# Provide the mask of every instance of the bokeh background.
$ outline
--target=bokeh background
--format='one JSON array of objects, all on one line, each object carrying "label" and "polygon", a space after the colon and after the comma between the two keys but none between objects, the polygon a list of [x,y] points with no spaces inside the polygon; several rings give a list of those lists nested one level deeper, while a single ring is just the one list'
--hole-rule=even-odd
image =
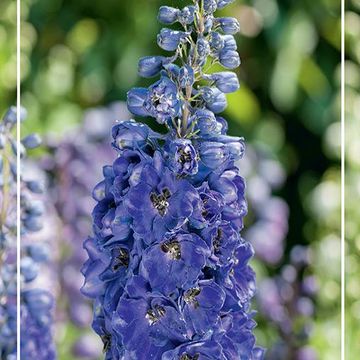
[{"label": "bokeh background", "polygon": [[2,117],[8,108],[12,105],[16,104],[16,25],[16,2],[8,0],[5,0],[0,2],[0,116]]},{"label": "bokeh background", "polygon": [[[258,275],[259,292],[254,307],[258,309],[256,333],[260,344],[268,348],[267,359],[286,360],[340,359],[340,63],[340,0],[238,0],[221,13],[239,18],[242,29],[237,38],[242,64],[238,72],[242,87],[238,92],[229,96],[229,106],[224,115],[229,122],[231,134],[244,136],[248,143],[248,153],[242,165],[247,180],[250,211],[245,235],[253,242],[258,254],[253,263]],[[99,347],[89,328],[90,310],[76,289],[82,284],[77,272],[84,257],[80,243],[90,230],[88,215],[92,205],[88,192],[99,178],[102,165],[114,156],[106,143],[112,120],[129,117],[123,103],[126,93],[132,86],[147,86],[149,82],[138,77],[136,63],[141,56],[161,53],[156,44],[156,35],[162,26],[155,20],[160,5],[183,6],[181,0],[92,0],[22,0],[21,72],[22,80],[22,105],[28,109],[28,120],[22,132],[40,131],[45,140],[43,151],[33,153],[48,175],[51,197],[61,224],[56,239],[59,291],[55,331],[60,359],[98,359]],[[360,242],[356,196],[360,194],[359,161],[359,134],[360,74],[360,0],[348,0],[346,13],[347,63],[347,108],[349,137],[347,144],[349,183],[348,257],[347,316],[349,360],[354,353],[360,353],[360,287],[358,279]],[[1,79],[0,90],[11,85]],[[6,47],[8,43],[0,41],[1,47]]]}]

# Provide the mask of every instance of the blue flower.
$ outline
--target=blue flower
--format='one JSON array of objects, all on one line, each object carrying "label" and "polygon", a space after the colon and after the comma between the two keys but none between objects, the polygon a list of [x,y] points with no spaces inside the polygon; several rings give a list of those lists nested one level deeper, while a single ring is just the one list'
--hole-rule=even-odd
[{"label": "blue flower", "polygon": [[137,359],[160,358],[163,352],[172,347],[172,343],[180,343],[188,340],[188,336],[185,322],[180,315],[179,310],[174,302],[160,295],[151,294],[151,289],[145,280],[140,276],[134,276],[129,282],[125,290],[127,294],[121,298],[117,307],[112,321],[112,325],[115,332],[121,339],[124,349],[124,357]]},{"label": "blue flower", "polygon": [[163,67],[163,63],[165,58],[161,56],[148,56],[140,59],[138,66],[138,71],[139,75],[145,78],[150,78],[155,76],[158,75]]},{"label": "blue flower", "polygon": [[185,40],[187,38],[188,34],[188,33],[182,31],[178,31],[165,28],[163,29],[162,29],[158,35],[157,40],[158,45],[163,49],[167,51],[175,51],[181,42]]},{"label": "blue flower", "polygon": [[82,273],[85,278],[85,282],[80,291],[86,296],[94,299],[98,296],[102,295],[105,290],[105,284],[100,278],[100,274],[103,273],[108,266],[110,261],[108,254],[100,250],[97,246],[96,242],[94,238],[89,237],[84,243],[84,247],[89,257],[85,263],[82,268]]},{"label": "blue flower", "polygon": [[125,149],[140,149],[144,147],[147,143],[148,138],[150,133],[150,129],[145,125],[131,120],[129,121],[123,121],[113,127],[112,130],[113,143],[114,148],[121,151]]},{"label": "blue flower", "polygon": [[203,238],[207,239],[208,244],[211,248],[213,255],[213,260],[216,265],[225,265],[229,263],[234,257],[236,249],[241,246],[242,240],[238,232],[233,228],[229,222],[225,221],[217,221],[213,226],[205,228],[201,233]]},{"label": "blue flower", "polygon": [[252,316],[242,312],[237,312],[228,314],[222,318],[223,329],[224,335],[221,339],[221,344],[227,359],[244,359],[259,360],[263,359],[265,353],[263,349],[255,346],[255,337],[253,334],[253,330],[256,324],[252,318]]},{"label": "blue flower", "polygon": [[[127,150],[122,153],[122,155],[115,160],[112,167],[113,171],[113,177],[110,184],[109,189],[114,200],[117,205],[118,203],[118,208],[122,206],[120,204],[124,197],[126,195],[132,184],[136,183],[137,179],[143,168],[152,159],[143,152],[135,151],[131,150]],[[122,212],[123,217],[126,218],[125,212]]]},{"label": "blue flower", "polygon": [[215,85],[218,89],[224,93],[229,93],[237,91],[240,87],[239,81],[237,76],[235,73],[231,72],[220,72],[218,73],[214,73],[210,75],[205,77],[205,78],[209,80],[214,81]]},{"label": "blue flower", "polygon": [[190,122],[194,124],[194,127],[200,137],[204,138],[216,135],[222,133],[222,125],[215,116],[214,113],[209,110],[204,109],[196,110],[196,111],[192,117],[191,116]]},{"label": "blue flower", "polygon": [[178,233],[180,234],[170,235],[161,242],[151,246],[144,252],[140,268],[140,273],[150,284],[152,289],[160,292],[165,295],[169,295],[173,293],[177,290],[191,286],[198,277],[202,269],[205,265],[207,257],[210,255],[209,249],[205,242],[198,236],[194,234],[188,234]]},{"label": "blue flower", "polygon": [[161,6],[159,10],[158,17],[158,19],[161,23],[170,25],[171,24],[175,23],[178,19],[178,18],[180,11],[181,10],[172,7],[166,6]]},{"label": "blue flower", "polygon": [[180,69],[178,75],[180,84],[182,88],[186,88],[188,86],[192,86],[194,83],[195,82],[194,73],[193,69],[190,66],[186,65]]},{"label": "blue flower", "polygon": [[237,249],[235,253],[234,260],[234,266],[232,270],[228,274],[228,278],[226,281],[227,287],[226,291],[229,298],[228,301],[232,301],[237,304],[243,309],[247,310],[250,301],[256,292],[255,273],[248,264],[249,260],[253,257],[254,253],[252,246],[248,243],[243,242]]},{"label": "blue flower", "polygon": [[189,25],[193,23],[194,22],[196,7],[191,5],[183,8],[178,16],[178,18],[179,22],[185,25]]},{"label": "blue flower", "polygon": [[186,139],[176,139],[178,140],[171,141],[165,146],[169,167],[174,173],[180,176],[185,175],[195,175],[198,170],[198,155],[191,141]]},{"label": "blue flower", "polygon": [[211,189],[219,192],[223,196],[225,203],[222,215],[222,219],[229,221],[236,230],[240,231],[243,227],[243,219],[247,212],[247,203],[245,199],[245,183],[243,178],[238,173],[238,169],[234,167],[226,170],[221,174],[212,173],[209,177],[208,181]]},{"label": "blue flower", "polygon": [[179,115],[181,110],[181,105],[176,84],[166,77],[164,77],[149,88],[150,89],[136,88],[128,92],[128,108],[133,114],[141,116],[153,116],[161,125]]},{"label": "blue flower", "polygon": [[217,32],[211,32],[210,42],[210,46],[214,53],[218,53],[224,47],[225,43],[224,36],[223,36]]},{"label": "blue flower", "polygon": [[217,9],[217,0],[204,0],[204,9],[207,14],[211,14],[215,12]]},{"label": "blue flower", "polygon": [[210,53],[210,45],[208,41],[203,38],[199,38],[197,41],[196,46],[196,51],[199,58],[199,59],[198,63],[202,65]]},{"label": "blue flower", "polygon": [[199,336],[211,335],[213,328],[219,325],[219,314],[224,304],[226,295],[224,290],[213,280],[200,280],[199,282],[184,292],[182,299],[183,303],[183,310],[185,319],[191,326],[193,333]]},{"label": "blue flower", "polygon": [[38,289],[32,289],[30,290],[22,291],[21,322],[21,358],[28,359],[37,359],[52,360],[56,359],[55,348],[52,339],[50,326],[52,321],[53,296],[44,290]]},{"label": "blue flower", "polygon": [[83,270],[86,279],[83,292],[95,300],[93,328],[103,340],[106,359],[146,360],[151,359],[174,360],[203,360],[262,359],[263,351],[255,346],[250,302],[255,290],[255,277],[249,263],[254,251],[240,235],[247,210],[244,180],[235,164],[243,156],[245,149],[243,138],[227,136],[228,125],[225,119],[216,115],[225,110],[227,103],[225,94],[237,91],[240,85],[236,73],[228,71],[205,74],[204,65],[219,63],[230,70],[238,67],[240,60],[234,35],[239,29],[239,22],[233,18],[215,18],[214,13],[234,0],[204,0],[180,9],[162,5],[157,18],[164,24],[177,24],[177,30],[162,28],[156,40],[163,50],[175,52],[171,57],[149,56],[139,60],[139,74],[145,78],[160,75],[160,79],[148,88],[134,88],[128,92],[128,108],[135,115],[155,118],[158,123],[165,125],[167,133],[157,134],[147,126],[130,121],[120,123],[113,128],[113,146],[119,155],[112,165],[104,168],[104,179],[94,188],[93,197],[97,202],[93,212],[93,227],[95,236],[84,243],[90,257]]},{"label": "blue flower", "polygon": [[182,179],[178,180],[174,174],[164,165],[160,154],[156,153],[153,164],[146,164],[139,175],[137,184],[130,189],[128,194],[124,201],[129,213],[133,219],[133,228],[136,233],[146,237],[145,241],[151,241],[153,237],[158,241],[162,239],[165,233],[180,229],[193,216],[201,201],[199,195],[194,187],[186,180]]},{"label": "blue flower", "polygon": [[127,105],[129,110],[132,114],[145,117],[145,116],[149,116],[149,112],[147,110],[144,106],[145,99],[146,99],[149,94],[149,90],[145,88],[133,88],[128,92],[127,97]]},{"label": "blue flower", "polygon": [[240,58],[238,53],[234,50],[222,50],[219,55],[219,60],[221,64],[225,67],[229,69],[233,69],[237,68],[240,64]]},{"label": "blue flower", "polygon": [[215,113],[219,113],[225,110],[225,109],[227,105],[227,101],[225,96],[223,92],[222,92],[216,88],[212,87],[204,87],[200,89],[202,96],[207,108],[211,111]]},{"label": "blue flower", "polygon": [[239,32],[240,28],[239,21],[238,23],[237,19],[230,17],[225,17],[221,18],[216,18],[216,23],[219,24],[220,27],[223,32],[228,35],[233,35]]},{"label": "blue flower", "polygon": [[[223,209],[224,203],[223,196],[219,193],[215,191],[211,190],[207,182],[205,182],[197,189],[200,195],[203,205],[202,215],[203,217],[202,221],[208,225],[204,228],[208,230],[208,226],[214,223],[221,218],[221,214]],[[209,236],[205,236],[204,239],[208,240]],[[208,245],[211,247],[211,244]]]},{"label": "blue flower", "polygon": [[235,1],[233,0],[217,0],[218,2],[218,9],[222,9],[231,3]]}]

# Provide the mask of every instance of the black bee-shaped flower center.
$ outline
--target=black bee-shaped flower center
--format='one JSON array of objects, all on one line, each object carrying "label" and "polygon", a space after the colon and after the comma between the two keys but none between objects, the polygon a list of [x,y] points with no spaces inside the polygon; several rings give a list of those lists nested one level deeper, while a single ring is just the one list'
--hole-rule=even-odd
[{"label": "black bee-shaped flower center", "polygon": [[180,360],[198,360],[200,355],[198,354],[196,354],[193,356],[187,354],[183,354],[180,358]]},{"label": "black bee-shaped flower center", "polygon": [[217,233],[213,241],[213,246],[215,254],[218,254],[220,252],[222,241],[223,232],[221,228],[218,228]]},{"label": "black bee-shaped flower center", "polygon": [[185,164],[191,162],[192,160],[192,156],[190,149],[186,149],[181,148],[180,150],[179,148],[179,161],[181,164]]},{"label": "black bee-shaped flower center", "polygon": [[164,188],[161,194],[157,194],[153,191],[150,195],[150,199],[154,207],[158,212],[160,216],[164,216],[166,213],[169,205],[168,200],[171,196],[170,190],[166,188]]},{"label": "black bee-shaped flower center", "polygon": [[175,240],[171,240],[171,241],[163,243],[161,246],[161,250],[164,252],[169,254],[173,260],[180,260],[181,258],[181,247],[179,242]]},{"label": "black bee-shaped flower center", "polygon": [[124,267],[128,267],[129,263],[129,254],[127,250],[122,248],[116,248],[113,254],[114,257],[113,262],[112,268],[114,272],[115,271],[119,270],[119,268]]},{"label": "black bee-shaped flower center", "polygon": [[164,308],[158,305],[156,305],[153,309],[149,309],[146,314],[146,316],[145,316],[148,321],[150,325],[154,325],[156,323],[165,315],[166,311]]},{"label": "black bee-shaped flower center", "polygon": [[199,288],[192,288],[185,293],[184,297],[184,301],[188,304],[193,304],[196,309],[199,305],[199,303],[197,299],[195,298],[201,293],[201,289]]}]

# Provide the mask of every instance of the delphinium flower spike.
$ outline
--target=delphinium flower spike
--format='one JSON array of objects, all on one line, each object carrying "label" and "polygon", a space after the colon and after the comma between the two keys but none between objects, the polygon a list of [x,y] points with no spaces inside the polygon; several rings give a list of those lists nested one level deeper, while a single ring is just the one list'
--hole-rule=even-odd
[{"label": "delphinium flower spike", "polygon": [[16,140],[13,134],[17,119],[16,111],[16,107],[11,107],[4,116],[0,124],[0,358],[6,360],[16,360],[17,336],[17,318],[16,271],[17,267],[16,258],[16,239],[17,235],[16,222],[16,200],[17,196],[16,175]]},{"label": "delphinium flower spike", "polygon": [[216,18],[213,12],[233,1],[217,0],[194,0],[192,4],[180,9],[161,6],[158,19],[168,25],[178,22],[184,30],[162,29],[157,39],[159,47],[173,53],[169,56],[152,56],[141,59],[139,63],[139,74],[145,77],[161,77],[148,88],[135,88],[128,92],[128,108],[135,115],[153,118],[168,129],[165,135],[154,132],[149,127],[133,120],[120,122],[112,129],[113,146],[119,154],[112,165],[103,167],[104,179],[94,188],[93,198],[98,202],[93,211],[93,234],[83,243],[89,257],[82,270],[86,279],[81,292],[94,300],[94,313],[93,328],[103,340],[106,359],[212,360],[263,359],[264,350],[255,346],[253,314],[250,309],[250,302],[256,290],[254,273],[248,263],[253,255],[253,247],[240,236],[247,207],[245,196],[245,183],[235,162],[244,155],[244,139],[227,135],[227,122],[219,115],[227,106],[225,94],[239,89],[239,83],[235,74],[229,71],[212,73],[212,65],[219,64],[230,70],[241,64],[234,35],[240,29],[236,18]]},{"label": "delphinium flower spike", "polygon": [[[52,360],[56,359],[55,347],[53,341],[52,330],[54,298],[50,290],[44,288],[42,272],[44,272],[46,266],[49,259],[50,249],[45,243],[40,241],[39,235],[43,225],[43,217],[45,209],[44,194],[44,186],[41,181],[31,176],[26,168],[27,161],[26,156],[27,150],[36,148],[40,145],[41,140],[37,134],[31,134],[21,140],[20,152],[22,160],[22,170],[20,176],[20,184],[21,192],[20,196],[21,222],[20,230],[21,232],[21,259],[20,268],[21,290],[21,306],[20,310],[21,316],[21,359],[28,360],[32,359],[45,360]],[[38,167],[35,172],[39,172]]]}]

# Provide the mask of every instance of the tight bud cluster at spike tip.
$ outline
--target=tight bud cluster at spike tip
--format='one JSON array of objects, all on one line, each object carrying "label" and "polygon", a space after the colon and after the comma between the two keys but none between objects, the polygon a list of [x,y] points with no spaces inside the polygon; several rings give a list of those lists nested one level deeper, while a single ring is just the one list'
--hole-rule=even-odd
[{"label": "tight bud cluster at spike tip", "polygon": [[247,209],[245,194],[245,183],[235,163],[243,157],[245,147],[243,138],[227,136],[227,121],[218,115],[228,105],[225,94],[237,90],[240,84],[231,72],[210,73],[213,64],[220,64],[231,70],[241,64],[233,34],[239,30],[238,20],[231,18],[216,18],[213,12],[233,1],[213,0],[194,0],[193,4],[181,9],[161,6],[158,18],[167,25],[177,23],[182,24],[183,30],[162,29],[157,39],[160,47],[167,51],[175,51],[170,57],[157,56],[142,58],[139,63],[139,74],[145,77],[161,76],[150,88],[135,88],[128,92],[128,109],[135,115],[153,118],[168,130],[166,135],[156,133],[147,126],[133,120],[120,122],[112,129],[113,145],[119,155],[111,165],[103,168],[104,179],[93,189],[93,197],[97,203],[93,211],[93,234],[83,243],[89,257],[82,269],[85,281],[81,291],[94,301],[93,328],[103,340],[105,359],[110,360],[254,360],[263,359],[264,350],[255,345],[253,313],[249,304],[256,290],[255,275],[248,263],[254,253],[251,245],[240,236]]}]

